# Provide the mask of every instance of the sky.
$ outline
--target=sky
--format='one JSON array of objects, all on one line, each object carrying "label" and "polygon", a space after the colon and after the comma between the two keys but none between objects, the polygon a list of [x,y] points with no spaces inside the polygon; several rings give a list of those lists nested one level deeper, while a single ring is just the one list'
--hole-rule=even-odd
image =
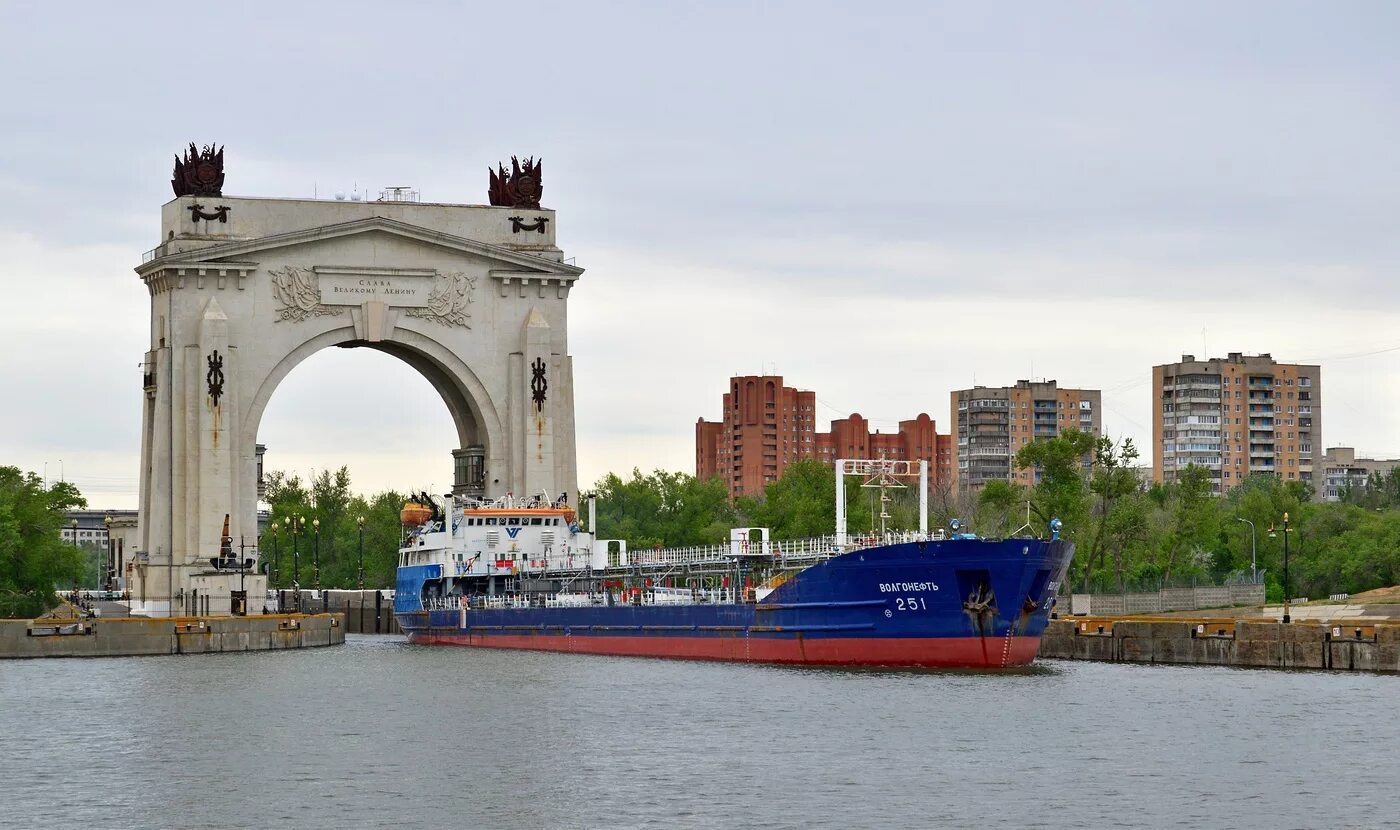
[{"label": "sky", "polygon": [[[191,141],[225,145],[227,195],[298,197],[412,184],[427,201],[483,203],[489,167],[515,154],[543,157],[545,205],[557,210],[559,245],[587,270],[569,297],[581,481],[636,468],[693,471],[695,419],[717,417],[729,375],[771,372],[817,394],[822,419],[860,412],[882,429],[925,411],[947,432],[949,390],[1034,377],[1103,390],[1105,432],[1134,439],[1151,462],[1151,367],[1184,355],[1270,352],[1279,360],[1322,363],[1322,443],[1400,458],[1400,95],[1400,6],[1388,3],[584,3],[341,3],[135,4],[1,3],[0,116],[0,462],[76,482],[96,508],[136,506],[142,361],[150,301],[133,269],[156,243],[174,155]],[[445,407],[422,378],[391,357],[359,349],[323,351],[296,368],[274,395],[259,429],[270,467],[300,474],[347,464],[357,490],[448,488],[455,433]],[[421,410],[389,405],[419,396]]]}]

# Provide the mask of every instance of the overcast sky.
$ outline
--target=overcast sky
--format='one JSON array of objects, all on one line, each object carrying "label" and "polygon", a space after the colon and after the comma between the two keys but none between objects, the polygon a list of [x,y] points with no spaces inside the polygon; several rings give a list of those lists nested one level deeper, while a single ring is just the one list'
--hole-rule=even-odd
[{"label": "overcast sky", "polygon": [[[1323,365],[1323,443],[1400,457],[1400,46],[1400,7],[1392,3],[721,3],[340,3],[0,4],[3,147],[0,169],[0,461],[76,481],[98,507],[135,507],[142,359],[150,301],[133,268],[156,243],[174,154],[190,141],[224,143],[229,195],[299,197],[411,184],[429,201],[483,203],[488,167],[515,154],[544,157],[545,205],[558,210],[559,244],[587,270],[570,297],[581,476],[586,484],[611,469],[692,469],[695,418],[716,418],[729,374],[773,371],[817,394],[823,419],[859,411],[885,430],[923,410],[947,432],[949,389],[1036,376],[1104,390],[1106,432],[1136,439],[1150,462],[1150,367],[1190,353],[1262,352]],[[348,464],[358,489],[450,487],[454,431],[445,408],[426,382],[392,358],[363,349],[321,352],[294,371],[272,399],[260,429],[271,467],[301,472]],[[419,413],[388,405],[418,395]]]}]

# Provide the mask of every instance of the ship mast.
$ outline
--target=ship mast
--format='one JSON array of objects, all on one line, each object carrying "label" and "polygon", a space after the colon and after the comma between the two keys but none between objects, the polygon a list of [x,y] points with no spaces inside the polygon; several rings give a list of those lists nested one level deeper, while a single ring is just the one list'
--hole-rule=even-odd
[{"label": "ship mast", "polygon": [[[886,492],[888,488],[906,486],[897,479],[914,477],[914,462],[888,459],[839,459],[835,462],[836,478],[836,548],[845,549],[848,543],[846,522],[847,516],[844,481],[847,475],[859,475],[867,479],[861,486],[879,488],[881,492],[881,532],[883,537],[886,531],[886,521],[889,517],[887,504],[890,500]],[[918,462],[919,494],[919,536],[923,539],[928,539],[928,461],[921,458]]]}]

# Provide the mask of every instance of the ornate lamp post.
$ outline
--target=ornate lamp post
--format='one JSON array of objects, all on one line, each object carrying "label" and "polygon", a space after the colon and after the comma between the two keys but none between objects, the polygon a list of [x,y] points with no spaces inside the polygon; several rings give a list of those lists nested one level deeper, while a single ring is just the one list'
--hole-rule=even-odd
[{"label": "ornate lamp post", "polygon": [[107,557],[106,578],[100,587],[107,591],[113,591],[116,571],[115,550],[115,544],[111,534],[112,515],[108,514],[103,517],[106,530],[107,544]]},{"label": "ornate lamp post", "polygon": [[363,591],[365,586],[364,580],[363,550],[365,517],[361,515],[356,518],[358,530],[358,590]]},{"label": "ornate lamp post", "polygon": [[320,594],[323,601],[323,613],[325,609],[325,596],[321,589],[319,551],[319,533],[320,523],[318,518],[313,518],[312,523],[313,527],[314,545],[313,561],[314,565],[314,584],[316,591]]},{"label": "ornate lamp post", "polygon": [[291,517],[291,532],[293,539],[293,576],[294,606],[297,613],[301,612],[301,604],[299,574],[299,554],[298,537],[302,527],[302,517],[298,514]]},{"label": "ornate lamp post", "polygon": [[[79,522],[76,518],[72,518],[69,522],[72,536],[72,543],[75,548],[81,549],[79,544],[78,527]],[[75,580],[73,595],[72,599],[76,602],[77,598],[78,585]]]},{"label": "ornate lamp post", "polygon": [[280,526],[277,522],[273,522],[270,527],[273,535],[273,554],[272,571],[271,575],[272,579],[272,585],[276,586],[278,579],[280,575],[279,570],[280,561],[279,560],[278,543],[280,534]]},{"label": "ornate lamp post", "polygon": [[[1291,592],[1288,561],[1289,551],[1288,535],[1291,531],[1289,527],[1289,515],[1286,511],[1283,515],[1283,567],[1284,571],[1283,580],[1283,608],[1282,623],[1287,624],[1291,623],[1290,606],[1290,596]],[[1269,531],[1270,538],[1276,538],[1275,528],[1271,527]]]}]

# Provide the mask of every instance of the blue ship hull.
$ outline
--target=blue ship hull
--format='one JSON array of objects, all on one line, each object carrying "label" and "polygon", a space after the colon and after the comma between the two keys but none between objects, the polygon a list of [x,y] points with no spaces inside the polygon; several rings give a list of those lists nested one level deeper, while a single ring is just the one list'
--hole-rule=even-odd
[{"label": "blue ship hull", "polygon": [[441,565],[408,566],[399,570],[395,612],[401,627],[415,643],[550,650],[586,653],[806,664],[994,668],[1024,665],[1033,660],[1074,548],[1064,541],[955,539],[885,545],[840,554],[800,571],[756,603],[634,604],[631,593],[600,593],[592,606],[485,608],[467,597],[453,610],[424,610],[421,593],[425,582],[442,577]]}]

